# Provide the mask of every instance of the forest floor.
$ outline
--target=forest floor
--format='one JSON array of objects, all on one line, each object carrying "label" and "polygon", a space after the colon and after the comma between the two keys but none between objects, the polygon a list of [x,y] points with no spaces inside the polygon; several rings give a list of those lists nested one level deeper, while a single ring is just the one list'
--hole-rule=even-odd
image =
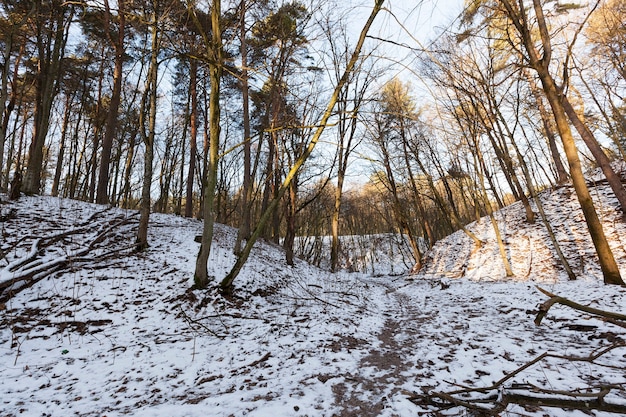
[{"label": "forest floor", "polygon": [[[136,212],[47,197],[24,197],[17,201],[0,203],[0,416],[8,416],[374,416],[471,415],[466,406],[438,407],[415,400],[428,392],[445,393],[470,387],[488,387],[510,375],[500,389],[522,389],[530,393],[563,397],[564,392],[593,394],[605,388],[604,403],[626,406],[626,350],[624,329],[571,308],[555,305],[539,327],[533,323],[540,304],[547,300],[535,285],[588,306],[624,313],[626,288],[602,285],[590,256],[575,265],[577,272],[586,271],[578,281],[565,281],[554,269],[554,261],[534,242],[540,232],[527,232],[523,241],[534,257],[511,253],[519,277],[502,280],[497,256],[478,253],[469,258],[460,234],[432,252],[432,267],[418,276],[373,276],[361,273],[330,273],[301,262],[287,267],[281,249],[271,244],[259,243],[237,281],[234,296],[225,299],[214,287],[202,291],[190,289],[198,245],[193,238],[201,232],[202,222],[169,215],[151,215],[149,249],[137,255],[132,248],[137,225]],[[209,264],[214,277],[223,277],[233,263],[234,230],[218,225]],[[510,403],[500,416],[560,416],[617,415],[600,411]],[[520,367],[544,353],[584,358],[603,349],[611,349],[593,361],[580,362],[549,356],[520,371]],[[519,219],[516,226],[506,222],[510,247],[515,247]],[[575,241],[581,251],[571,258],[584,259],[584,240]],[[468,402],[477,399],[474,391],[464,395]],[[517,211],[502,216],[517,219]],[[623,256],[617,255],[625,275]],[[456,257],[445,252],[455,247]],[[462,271],[465,278],[451,279]],[[557,201],[553,207],[568,207]]]}]

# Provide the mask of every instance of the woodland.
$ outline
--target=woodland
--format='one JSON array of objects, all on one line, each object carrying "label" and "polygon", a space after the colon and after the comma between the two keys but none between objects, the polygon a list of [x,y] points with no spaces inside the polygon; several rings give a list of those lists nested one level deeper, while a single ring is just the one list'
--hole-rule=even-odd
[{"label": "woodland", "polygon": [[[626,3],[622,0],[426,0],[419,2],[372,0],[345,2],[330,0],[0,0],[0,415],[269,416],[589,416],[626,414],[624,315],[626,259]],[[459,8],[424,34],[421,16]]]},{"label": "woodland", "polygon": [[[564,3],[559,1],[466,0],[459,16],[422,42],[410,29],[410,18],[437,3],[423,2],[407,11],[405,5],[381,0],[351,4],[322,0],[307,2],[245,1],[70,1],[1,1],[2,74],[0,89],[0,188],[12,196],[46,194],[140,211],[136,250],[148,248],[147,230],[150,212],[170,213],[203,219],[204,225],[194,276],[196,288],[206,288],[211,274],[207,267],[215,222],[237,227],[236,262],[226,277],[216,277],[228,293],[257,238],[283,245],[289,266],[297,256],[313,261],[327,258],[331,272],[339,269],[340,236],[396,233],[407,239],[418,272],[425,252],[443,237],[461,229],[480,247],[483,242],[466,229],[467,224],[488,214],[495,231],[507,277],[513,275],[493,212],[516,201],[523,203],[527,223],[549,224],[536,196],[539,191],[572,182],[607,284],[624,284],[591,198],[584,171],[599,167],[624,211],[626,190],[611,162],[625,159],[626,4],[618,0]],[[321,254],[314,243],[325,235],[331,237],[330,253]],[[564,256],[558,257],[571,280],[576,278]],[[559,242],[551,235],[558,254]]]}]

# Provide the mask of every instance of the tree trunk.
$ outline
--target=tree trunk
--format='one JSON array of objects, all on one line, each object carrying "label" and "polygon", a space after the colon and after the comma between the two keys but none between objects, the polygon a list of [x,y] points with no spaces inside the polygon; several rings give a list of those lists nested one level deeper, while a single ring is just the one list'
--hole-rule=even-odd
[{"label": "tree trunk", "polygon": [[537,51],[533,37],[527,23],[528,19],[525,9],[516,10],[508,0],[499,0],[505,8],[511,22],[517,29],[527,53],[530,66],[537,72],[542,84],[543,90],[550,105],[555,119],[557,129],[561,138],[569,166],[573,184],[588,227],[589,232],[598,256],[605,283],[610,284],[625,285],[614,257],[605,235],[586,184],[582,170],[577,148],[571,131],[563,105],[564,101],[561,92],[549,71],[552,49],[547,25],[540,0],[532,0],[542,44],[542,55]]},{"label": "tree trunk", "polygon": [[[535,203],[541,219],[548,233],[548,235],[554,247],[558,257],[570,280],[576,280],[576,276],[572,270],[568,261],[563,252],[545,212],[543,205],[535,189],[528,165],[523,157],[519,148],[516,142],[512,140],[512,145],[514,148],[517,156],[528,187],[529,193]],[[525,130],[522,126],[522,131],[525,137],[527,136]],[[515,114],[518,119],[520,114]]]},{"label": "tree trunk", "polygon": [[626,191],[621,182],[620,176],[616,174],[612,167],[609,159],[606,155],[590,130],[580,119],[578,115],[566,96],[561,93],[561,98],[564,110],[570,120],[583,140],[587,147],[591,152],[599,166],[602,170],[621,207],[622,213],[626,214]]},{"label": "tree trunk", "polygon": [[102,148],[97,188],[95,202],[98,204],[105,204],[109,203],[108,190],[110,161],[112,147],[118,124],[118,112],[121,99],[122,81],[123,75],[122,71],[125,52],[124,40],[125,36],[125,21],[126,17],[125,8],[125,0],[118,0],[118,28],[117,37],[114,41],[111,34],[111,12],[108,0],[104,0],[105,10],[105,30],[109,40],[113,45],[115,52],[113,79],[113,88],[106,121],[105,133],[102,142]]},{"label": "tree trunk", "polygon": [[148,227],[151,205],[151,190],[153,170],[154,148],[156,121],[158,65],[158,57],[160,40],[158,34],[156,6],[153,15],[151,25],[151,57],[146,86],[146,93],[149,99],[149,109],[148,130],[147,135],[145,129],[145,99],[142,100],[142,108],[140,114],[140,133],[143,138],[145,146],[144,165],[144,174],[141,197],[140,208],[140,215],[136,246],[136,250],[142,250],[148,248]]},{"label": "tree trunk", "polygon": [[[387,180],[389,183],[389,191],[391,192],[393,201],[393,214],[398,227],[402,235],[406,234],[408,238],[415,264],[413,271],[416,272],[420,270],[422,265],[422,255],[412,229],[407,220],[402,202],[400,200],[398,188],[394,175],[394,171],[391,165],[391,160],[387,146],[386,138],[383,137],[379,142],[380,149],[383,154],[383,164],[386,172]],[[404,133],[404,127],[402,121],[400,123],[400,134],[404,143],[406,139]]]},{"label": "tree trunk", "polygon": [[556,137],[553,129],[553,125],[547,110],[544,105],[543,99],[535,81],[528,72],[528,70],[524,70],[523,72],[530,85],[531,91],[535,99],[535,102],[540,115],[550,151],[556,172],[556,180],[558,184],[562,184],[568,181],[568,174],[561,160],[561,156],[556,143]]},{"label": "tree trunk", "polygon": [[[340,246],[339,235],[339,221],[341,209],[341,204],[344,180],[345,176],[345,171],[340,162],[340,169],[338,170],[337,185],[334,196],[334,202],[331,223],[331,232],[332,236],[331,241],[331,272],[337,272]],[[338,158],[342,158],[341,152]]]},{"label": "tree trunk", "polygon": [[574,187],[585,218],[587,223],[588,229],[597,252],[605,283],[610,284],[625,285],[614,257],[605,235],[590,194],[583,174],[578,153],[562,103],[558,90],[552,78],[548,73],[541,68],[539,75],[548,100],[552,108],[559,133],[561,137],[567,158]]},{"label": "tree trunk", "polygon": [[189,218],[193,216],[193,188],[196,169],[197,149],[198,114],[197,91],[197,61],[190,57],[190,85],[189,92],[191,101],[190,106],[190,153],[189,168],[187,176],[185,209],[184,216]]},{"label": "tree trunk", "polygon": [[[20,22],[12,24],[8,35],[5,39],[2,74],[0,81],[0,191],[7,187],[9,174],[4,175],[5,169],[3,162],[7,130],[11,113],[15,104],[17,94],[15,90],[16,84],[18,77],[20,65],[19,64],[24,54],[25,48],[24,41],[20,46],[20,50],[18,55],[15,60],[14,65],[11,98],[7,107],[8,91],[8,85],[9,81],[8,76],[11,66],[11,54],[13,50],[14,38],[15,33],[21,29],[35,11],[36,3],[33,2],[29,12],[24,15]],[[6,172],[9,173],[11,158],[7,158],[7,163]]]},{"label": "tree trunk", "polygon": [[59,151],[58,151],[56,164],[54,177],[52,186],[51,195],[55,197],[58,196],[58,192],[59,184],[63,167],[63,163],[65,151],[65,145],[68,131],[69,127],[69,119],[71,110],[71,106],[73,99],[72,95],[68,93],[66,99],[63,119],[61,131],[61,136],[59,140]]},{"label": "tree trunk", "polygon": [[479,178],[479,184],[481,188],[481,194],[485,208],[490,219],[495,235],[501,259],[502,259],[506,277],[510,277],[514,276],[507,254],[505,244],[502,238],[500,230],[488,197],[484,182],[484,177],[482,173],[483,167],[486,165],[481,151],[479,145],[474,137],[475,147],[475,156],[478,160],[478,162],[474,164],[476,168],[476,172]]},{"label": "tree trunk", "polygon": [[[3,58],[4,60],[4,64],[2,70],[2,75],[0,81],[0,191],[2,191],[3,187],[4,157],[4,152],[7,126],[4,121],[5,112],[8,95],[8,74],[10,70],[10,61],[13,44],[13,30],[9,34],[4,46],[5,49]],[[9,160],[7,164],[11,164]]]},{"label": "tree trunk", "polygon": [[[264,176],[264,186],[261,207],[261,212],[266,212],[271,203],[272,192],[271,194],[273,175],[273,160],[274,162],[273,154],[276,152],[273,139],[270,134],[267,141],[268,143],[268,150],[267,159],[265,163]],[[269,227],[266,225],[262,232],[262,237],[266,240],[270,240],[271,235]]]},{"label": "tree trunk", "polygon": [[42,175],[45,140],[49,129],[51,109],[58,89],[58,83],[61,71],[62,58],[64,54],[69,25],[73,11],[73,6],[69,19],[64,20],[64,10],[58,10],[55,17],[56,29],[47,39],[45,32],[47,28],[38,26],[37,31],[37,58],[39,69],[36,78],[36,88],[35,113],[33,137],[29,150],[28,166],[24,180],[23,190],[28,194],[38,194],[41,190],[41,179]]},{"label": "tree trunk", "polygon": [[294,243],[296,234],[297,188],[297,178],[296,176],[289,186],[289,191],[287,199],[286,222],[286,229],[285,238],[283,244],[283,248],[286,254],[286,261],[287,265],[294,266]]},{"label": "tree trunk", "polygon": [[136,141],[137,137],[137,132],[135,129],[130,135],[128,142],[128,149],[124,168],[123,183],[121,193],[122,199],[121,197],[122,202],[121,206],[125,208],[130,208],[131,186],[131,179],[135,154]]},{"label": "tree trunk", "polygon": [[208,165],[204,193],[204,219],[202,239],[195,270],[194,281],[196,288],[206,288],[208,284],[208,276],[207,265],[212,243],[215,215],[214,204],[218,173],[220,130],[220,85],[223,68],[223,48],[221,36],[221,28],[219,20],[221,16],[221,0],[213,0],[211,11],[211,29],[212,35],[210,49],[211,58],[209,64],[209,71],[211,90],[209,109],[209,120],[210,136]]},{"label": "tree trunk", "polygon": [[244,163],[243,172],[243,183],[241,201],[242,214],[234,250],[235,255],[240,255],[242,247],[242,241],[249,239],[251,227],[252,180],[251,161],[251,149],[249,99],[248,69],[246,33],[246,0],[241,0],[240,21],[240,46],[242,73],[241,75],[242,103]]},{"label": "tree trunk", "polygon": [[413,170],[411,167],[409,159],[410,154],[408,149],[408,145],[403,133],[403,150],[404,158],[407,169],[409,180],[413,194],[413,199],[417,208],[423,233],[428,239],[428,248],[432,247],[435,243],[435,239],[433,235],[432,229],[426,215],[422,197],[418,188]]},{"label": "tree trunk", "polygon": [[535,224],[535,215],[531,207],[528,199],[519,180],[513,164],[513,160],[509,152],[506,142],[506,137],[513,143],[515,140],[514,136],[496,103],[493,103],[492,111],[497,115],[496,127],[497,126],[502,138],[502,144],[503,154],[505,158],[504,162],[508,170],[510,170],[512,179],[518,190],[519,197],[525,209],[527,222],[530,224]]},{"label": "tree trunk", "polygon": [[154,206],[154,212],[166,213],[169,199],[169,193],[172,174],[173,176],[173,161],[174,157],[172,147],[173,149],[173,126],[169,128],[166,140],[164,153],[161,159],[159,177],[159,196]]}]

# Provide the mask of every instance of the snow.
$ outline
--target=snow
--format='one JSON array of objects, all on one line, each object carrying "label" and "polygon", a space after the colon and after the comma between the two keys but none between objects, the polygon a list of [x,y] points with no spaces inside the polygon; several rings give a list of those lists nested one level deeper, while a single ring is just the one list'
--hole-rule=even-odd
[{"label": "snow", "polygon": [[[430,264],[416,276],[375,276],[364,273],[330,273],[300,261],[288,267],[279,247],[259,242],[237,281],[235,295],[225,299],[215,288],[191,291],[192,275],[199,246],[193,239],[203,229],[200,221],[155,213],[151,218],[148,250],[136,255],[127,246],[134,241],[137,217],[134,212],[49,197],[24,197],[15,202],[0,204],[0,216],[16,208],[18,217],[2,221],[0,269],[3,279],[12,279],[8,266],[29,255],[39,256],[44,264],[66,257],[67,266],[28,286],[0,306],[0,415],[5,416],[339,416],[413,416],[430,411],[409,401],[412,394],[433,390],[444,392],[465,387],[488,387],[544,352],[583,357],[624,339],[624,329],[561,305],[554,305],[540,326],[533,323],[539,304],[547,299],[535,286],[593,307],[624,313],[626,288],[603,285],[571,192],[565,187],[544,194],[546,208],[579,280],[568,281],[558,265],[542,225],[525,225],[522,208],[514,204],[498,217],[516,276],[506,280],[488,220],[469,226],[486,244],[476,251],[461,231],[444,240],[429,254]],[[506,388],[526,383],[555,390],[585,389],[608,384],[616,385],[604,400],[618,405],[626,402],[626,346],[609,351],[595,362],[570,362],[549,356],[505,382]],[[624,277],[626,264],[623,241],[624,226],[607,189],[598,185],[594,193]],[[209,264],[211,275],[221,279],[235,260],[231,250],[237,232],[218,224]],[[584,416],[582,411],[511,406],[502,415],[549,416]],[[75,232],[32,254],[33,242],[71,230]],[[393,271],[389,260],[378,253],[376,271]],[[444,415],[468,415],[462,408],[448,409]],[[91,245],[94,249],[73,260],[73,256]],[[93,243],[108,228],[112,231],[100,242]],[[571,325],[593,326],[582,331]],[[117,229],[108,226],[123,221]]]}]

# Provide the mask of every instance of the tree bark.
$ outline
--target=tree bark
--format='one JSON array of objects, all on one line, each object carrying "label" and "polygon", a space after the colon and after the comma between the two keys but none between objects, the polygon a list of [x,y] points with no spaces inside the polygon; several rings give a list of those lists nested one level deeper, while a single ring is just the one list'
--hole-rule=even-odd
[{"label": "tree bark", "polygon": [[283,245],[286,255],[286,261],[287,265],[294,266],[294,244],[296,233],[297,189],[297,177],[290,183],[287,201],[286,220],[286,231]]},{"label": "tree bark", "polygon": [[211,58],[209,62],[209,71],[211,90],[209,109],[209,126],[210,132],[209,155],[204,195],[203,218],[204,224],[201,244],[195,267],[194,281],[196,288],[206,288],[208,284],[208,277],[207,264],[211,249],[215,217],[215,195],[218,173],[220,129],[220,85],[223,68],[223,45],[222,45],[220,20],[221,14],[221,0],[213,0],[211,11],[211,28],[212,34],[210,48]]},{"label": "tree bark", "polygon": [[[36,94],[33,136],[29,151],[28,165],[24,179],[24,191],[28,194],[40,194],[41,182],[44,158],[44,147],[49,128],[51,110],[58,88],[58,83],[61,72],[62,60],[69,31],[69,23],[73,14],[73,6],[70,6],[69,16],[65,19],[65,6],[51,12],[56,15],[50,17],[51,21],[42,23],[36,22],[37,28],[37,51],[38,72],[36,78]],[[54,24],[55,28],[53,33],[45,33],[48,29],[47,24]],[[60,6],[51,6],[52,10]]]},{"label": "tree bark", "polygon": [[479,178],[479,184],[481,188],[481,196],[486,210],[493,228],[498,246],[499,251],[505,272],[506,277],[510,277],[514,276],[507,254],[505,244],[502,238],[500,229],[496,220],[489,200],[484,182],[484,178],[483,171],[485,166],[485,162],[479,145],[476,138],[473,138],[475,150],[475,157],[478,161],[474,164],[476,168],[476,172]]},{"label": "tree bark", "polygon": [[[11,54],[13,50],[14,38],[16,33],[27,21],[35,10],[35,3],[33,3],[29,12],[25,14],[19,22],[12,24],[9,34],[5,40],[4,49],[2,75],[0,79],[0,190],[2,190],[4,184],[3,177],[4,167],[3,163],[4,159],[4,152],[7,129],[9,119],[9,115],[12,109],[10,104],[7,108],[8,88],[8,75],[10,71],[11,63]],[[19,55],[15,60],[14,69],[14,77],[17,77],[19,64],[25,47],[22,45]],[[7,164],[10,165],[10,159]],[[12,95],[16,94],[13,91]]]},{"label": "tree bark", "polygon": [[111,34],[111,11],[108,0],[104,0],[105,10],[104,14],[105,18],[105,30],[108,38],[114,48],[115,53],[113,79],[113,87],[106,122],[105,132],[102,142],[102,148],[100,162],[100,166],[95,201],[98,204],[105,204],[109,203],[108,189],[111,152],[118,125],[118,114],[121,98],[122,83],[123,73],[122,73],[125,50],[124,42],[125,36],[125,23],[126,19],[125,4],[125,0],[118,0],[118,29],[115,41]]},{"label": "tree bark", "polygon": [[243,241],[249,239],[251,227],[252,180],[251,159],[251,148],[249,102],[248,63],[247,55],[246,28],[246,0],[241,0],[240,15],[240,46],[242,73],[241,76],[242,100],[243,136],[244,161],[242,194],[241,199],[241,222],[239,226],[236,243],[234,249],[235,255],[240,255]]},{"label": "tree bark", "polygon": [[[22,42],[18,55],[15,60],[14,65],[11,93],[8,104],[0,114],[1,118],[0,135],[0,142],[2,142],[0,149],[0,161],[4,160],[4,147],[11,114],[17,101],[18,91],[17,82],[20,66],[19,64],[25,52],[25,44]],[[23,98],[20,99],[13,126],[11,138],[11,143],[7,157],[7,163],[5,169],[0,171],[0,189],[7,189],[11,165],[10,161],[13,159],[13,153],[17,128],[23,102]],[[8,70],[8,60],[4,68]],[[4,104],[6,97],[2,98]],[[15,165],[20,166],[19,162]],[[1,161],[0,166],[2,166]]]},{"label": "tree bark", "polygon": [[543,128],[547,139],[550,152],[556,172],[556,180],[558,184],[562,184],[568,181],[568,174],[561,160],[561,156],[556,143],[556,136],[547,110],[545,107],[543,99],[534,79],[531,76],[529,72],[525,69],[523,72],[529,83],[531,91],[541,118]]},{"label": "tree bark", "polygon": [[555,119],[557,129],[561,138],[570,169],[570,173],[577,197],[587,223],[588,229],[599,259],[605,283],[610,284],[625,285],[596,211],[583,174],[577,148],[569,125],[563,104],[562,94],[549,70],[552,50],[547,25],[540,0],[533,0],[533,6],[539,28],[543,50],[541,57],[535,47],[535,43],[528,25],[526,12],[523,8],[516,10],[509,0],[499,0],[505,8],[510,20],[517,30],[528,56],[528,61],[530,65],[537,73],[541,81],[543,90],[550,105]]},{"label": "tree bark", "polygon": [[626,191],[622,185],[620,176],[616,174],[612,167],[609,159],[604,152],[591,131],[580,119],[578,115],[566,96],[561,93],[561,97],[564,110],[568,117],[590,151],[604,174],[620,205],[622,213],[626,214]]},{"label": "tree bark", "polygon": [[69,119],[71,110],[71,106],[73,99],[73,95],[68,93],[66,97],[64,113],[61,131],[61,135],[59,141],[59,151],[58,151],[56,164],[54,177],[52,186],[51,195],[55,197],[58,196],[58,191],[63,165],[67,135],[69,127]]},{"label": "tree bark", "polygon": [[[525,177],[529,193],[533,200],[534,201],[543,223],[546,228],[549,237],[553,245],[559,259],[568,276],[569,280],[576,280],[576,276],[572,270],[568,261],[563,252],[545,212],[542,202],[537,193],[532,180],[528,165],[522,155],[520,150],[515,141],[513,141],[512,144],[516,152],[518,159],[520,162],[520,166]],[[522,127],[522,131],[525,137],[527,135]],[[519,114],[515,116],[519,118]]]},{"label": "tree bark", "polygon": [[540,77],[549,102],[552,108],[567,158],[574,187],[585,218],[587,223],[588,229],[597,252],[605,283],[610,284],[625,285],[614,257],[605,235],[583,175],[577,149],[556,86],[552,78],[545,71],[541,71]]},{"label": "tree bark", "polygon": [[[157,91],[159,40],[156,0],[153,0],[155,4],[153,14],[150,25],[151,37],[151,53],[150,64],[142,108],[140,112],[140,134],[142,135],[145,146],[144,165],[144,175],[141,195],[140,208],[140,217],[136,245],[136,250],[145,250],[148,246],[148,226],[151,207],[151,189],[153,172],[154,146],[156,123]],[[145,101],[146,95],[149,100],[148,111],[148,130],[147,135],[145,129]]]},{"label": "tree bark", "polygon": [[191,101],[190,104],[191,108],[189,113],[190,117],[190,151],[189,168],[187,176],[185,209],[184,216],[189,218],[193,216],[193,188],[196,169],[197,149],[198,115],[197,86],[197,76],[198,68],[197,61],[193,58],[189,58],[190,70],[190,79],[189,92]]}]

